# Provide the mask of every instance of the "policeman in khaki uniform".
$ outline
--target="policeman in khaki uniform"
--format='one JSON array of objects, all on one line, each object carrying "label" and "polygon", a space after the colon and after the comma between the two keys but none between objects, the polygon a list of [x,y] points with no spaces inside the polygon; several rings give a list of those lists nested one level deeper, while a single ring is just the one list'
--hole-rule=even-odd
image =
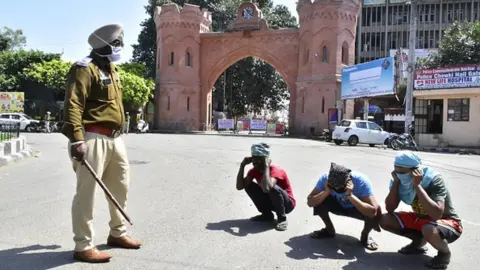
[{"label": "policeman in khaki uniform", "polygon": [[[125,124],[125,115],[122,100],[122,88],[117,70],[112,63],[119,60],[123,46],[123,26],[115,24],[100,27],[88,37],[88,42],[92,48],[91,55],[75,63],[69,71],[64,107],[64,124],[62,132],[69,140],[69,149],[77,179],[77,187],[72,206],[72,221],[75,245],[74,256],[76,260],[93,263],[108,262],[111,257],[108,253],[100,251],[96,248],[93,242],[93,213],[96,182],[87,169],[80,163],[84,160],[88,161],[122,207],[125,209],[129,184],[129,164],[123,139],[121,135]],[[132,249],[139,249],[142,243],[127,236],[126,227],[126,222],[121,214],[108,199],[111,219],[109,223],[110,229],[107,245],[121,248]]]}]

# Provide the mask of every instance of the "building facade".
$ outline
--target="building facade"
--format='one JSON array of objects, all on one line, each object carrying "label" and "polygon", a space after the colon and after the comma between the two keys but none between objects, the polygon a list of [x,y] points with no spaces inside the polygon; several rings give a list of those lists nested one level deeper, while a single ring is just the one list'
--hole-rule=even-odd
[{"label": "building facade", "polygon": [[422,146],[439,147],[480,147],[480,114],[480,65],[464,65],[466,66],[447,67],[419,70],[415,72],[414,87],[414,91],[415,103],[414,107],[415,119],[415,133],[418,144]]},{"label": "building facade", "polygon": [[[359,19],[356,40],[356,63],[361,63],[371,61],[376,59],[390,56],[390,50],[396,50],[400,48],[408,48],[410,24],[410,7],[406,0],[365,0]],[[477,21],[480,17],[480,0],[418,0],[418,5],[417,42],[416,49],[432,49],[437,48],[445,29],[455,21]]]}]

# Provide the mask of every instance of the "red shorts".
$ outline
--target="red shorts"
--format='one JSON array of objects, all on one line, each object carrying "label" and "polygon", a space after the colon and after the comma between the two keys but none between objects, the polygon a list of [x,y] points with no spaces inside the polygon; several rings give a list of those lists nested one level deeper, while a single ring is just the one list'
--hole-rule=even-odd
[{"label": "red shorts", "polygon": [[424,226],[428,224],[435,226],[439,230],[441,234],[443,239],[445,239],[449,242],[453,242],[461,236],[463,229],[461,222],[457,220],[448,218],[435,221],[430,219],[424,218],[419,218],[415,213],[411,212],[397,212],[393,213],[400,225],[402,229],[409,229],[421,232]]}]

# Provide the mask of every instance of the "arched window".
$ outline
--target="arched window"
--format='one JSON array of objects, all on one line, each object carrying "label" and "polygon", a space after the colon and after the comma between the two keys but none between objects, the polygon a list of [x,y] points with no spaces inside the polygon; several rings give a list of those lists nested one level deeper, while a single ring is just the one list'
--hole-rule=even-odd
[{"label": "arched window", "polygon": [[348,65],[349,59],[349,50],[348,45],[345,41],[342,45],[342,55],[341,53],[342,64]]},{"label": "arched window", "polygon": [[187,97],[187,111],[189,111],[190,107],[190,97]]},{"label": "arched window", "polygon": [[175,55],[174,52],[171,52],[169,56],[169,66],[173,66],[174,64],[174,59]]},{"label": "arched window", "polygon": [[302,64],[306,65],[308,63],[309,59],[309,50],[307,47],[304,52],[304,63]]},{"label": "arched window", "polygon": [[321,110],[322,114],[326,113],[325,112],[325,99],[326,98],[322,97]]},{"label": "arched window", "polygon": [[191,56],[190,52],[187,51],[185,55],[185,66],[187,67],[191,67]]},{"label": "arched window", "polygon": [[167,99],[167,110],[170,110],[170,96],[168,96]]},{"label": "arched window", "polygon": [[324,63],[328,63],[328,50],[327,46],[324,46],[322,49],[322,62]]}]

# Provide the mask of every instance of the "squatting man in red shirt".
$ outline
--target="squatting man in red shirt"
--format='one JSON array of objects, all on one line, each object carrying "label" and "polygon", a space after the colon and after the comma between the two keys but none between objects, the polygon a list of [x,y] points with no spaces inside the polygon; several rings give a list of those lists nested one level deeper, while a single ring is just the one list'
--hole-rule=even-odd
[{"label": "squatting man in red shirt", "polygon": [[[251,157],[245,157],[240,166],[237,177],[236,186],[237,190],[242,190],[244,189],[255,205],[257,209],[261,214],[251,218],[252,221],[265,222],[270,222],[274,221],[274,216],[272,212],[275,212],[277,216],[277,224],[275,229],[279,231],[286,231],[288,224],[286,214],[288,214],[295,208],[296,202],[293,195],[291,185],[288,176],[284,170],[271,164],[270,153],[270,146],[264,143],[251,145]],[[254,167],[249,170],[246,177],[244,177],[245,166],[252,163]],[[252,180],[255,179],[256,183]]]}]

